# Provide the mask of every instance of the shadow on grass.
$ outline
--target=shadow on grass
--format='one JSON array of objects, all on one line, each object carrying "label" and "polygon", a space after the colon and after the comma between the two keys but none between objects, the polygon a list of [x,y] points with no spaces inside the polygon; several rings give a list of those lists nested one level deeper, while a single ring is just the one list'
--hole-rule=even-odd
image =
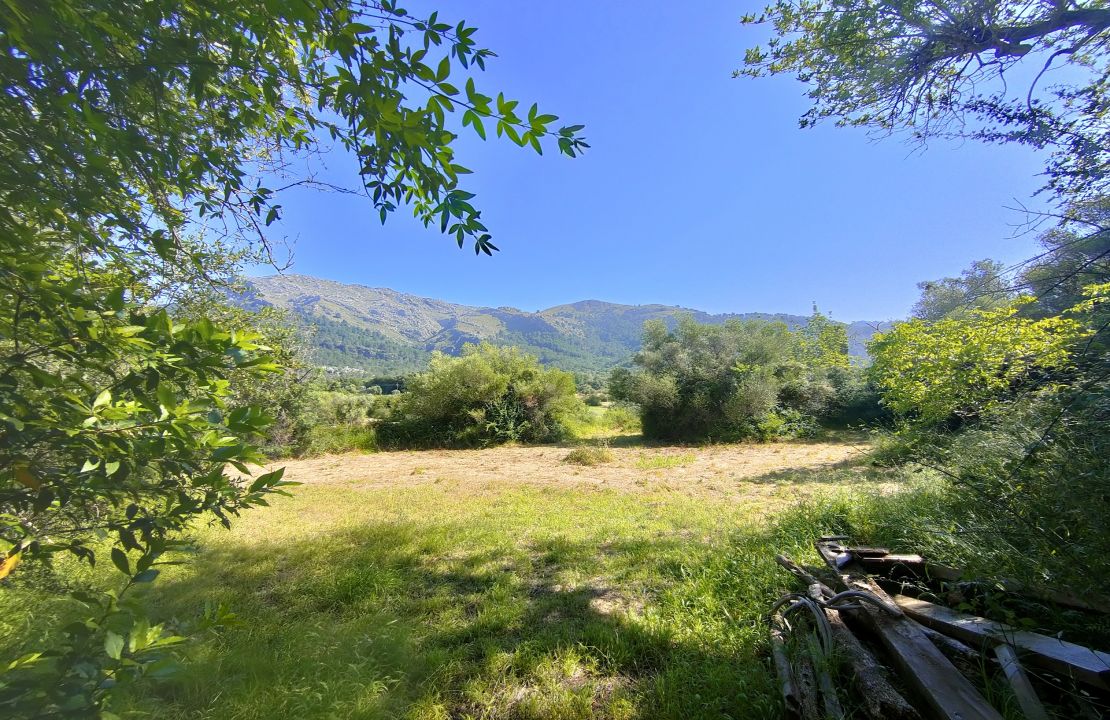
[{"label": "shadow on grass", "polygon": [[757,633],[745,631],[739,643],[697,641],[658,614],[643,614],[647,589],[635,596],[636,577],[678,581],[689,574],[682,538],[592,544],[552,537],[516,545],[470,547],[453,536],[458,528],[430,528],[400,523],[350,529],[302,543],[218,546],[203,550],[189,575],[161,584],[148,599],[164,617],[186,617],[200,607],[220,604],[235,615],[234,622],[205,637],[191,650],[183,673],[150,696],[135,699],[137,709],[157,708],[160,717],[296,718],[490,718],[775,717],[780,713],[770,673],[755,653]]},{"label": "shadow on grass", "polygon": [[893,481],[890,470],[874,466],[867,457],[857,457],[817,466],[787,467],[744,478],[744,482],[763,484],[818,485],[841,486],[847,489],[862,482],[876,483]]}]

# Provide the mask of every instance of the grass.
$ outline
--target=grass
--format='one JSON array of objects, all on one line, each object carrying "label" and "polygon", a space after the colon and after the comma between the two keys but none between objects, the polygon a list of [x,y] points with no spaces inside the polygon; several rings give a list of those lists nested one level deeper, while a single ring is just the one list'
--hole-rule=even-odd
[{"label": "grass", "polygon": [[619,403],[607,406],[587,406],[582,416],[571,420],[566,425],[571,436],[579,440],[605,439],[610,440],[634,436],[639,434],[641,430],[639,414],[634,410]]},{"label": "grass", "polygon": [[[762,614],[791,582],[772,560],[775,551],[804,556],[815,535],[869,522],[862,491],[826,490],[822,500],[791,507],[788,489],[806,486],[857,488],[863,483],[903,482],[901,472],[864,467],[838,467],[751,479],[785,489],[787,499],[755,494],[749,501],[661,490],[495,485],[447,480],[408,485],[310,484],[295,488],[294,496],[244,515],[230,532],[211,527],[197,531],[197,557],[185,565],[169,568],[144,598],[156,619],[189,623],[207,608],[222,606],[236,621],[195,639],[186,649],[182,673],[125,698],[114,712],[173,719],[364,718],[446,719],[451,718],[776,718],[782,712],[774,677],[766,658]],[[6,631],[0,661],[20,650],[14,643],[30,627],[29,613],[64,615],[64,600],[0,597],[0,612]]]},{"label": "grass", "polygon": [[608,447],[600,446],[580,446],[572,450],[564,457],[563,462],[583,466],[596,466],[614,461],[614,454]]},{"label": "grass", "polygon": [[649,456],[643,454],[636,462],[636,468],[643,470],[659,470],[666,469],[688,465],[694,462],[696,458],[694,454],[690,453],[685,453],[681,454],[661,454]]}]

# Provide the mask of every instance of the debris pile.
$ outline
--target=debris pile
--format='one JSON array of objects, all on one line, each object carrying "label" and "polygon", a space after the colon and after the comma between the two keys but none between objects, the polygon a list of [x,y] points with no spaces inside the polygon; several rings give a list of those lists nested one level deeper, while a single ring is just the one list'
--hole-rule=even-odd
[{"label": "debris pile", "polygon": [[[801,582],[806,591],[789,593],[776,601],[767,617],[773,662],[789,717],[816,720],[866,716],[875,720],[999,720],[1019,714],[1031,720],[1060,716],[1079,719],[1110,716],[1110,654],[966,613],[922,598],[939,599],[958,583],[964,587],[959,570],[931,563],[919,555],[891,553],[888,549],[848,546],[846,536],[822,537],[815,545],[828,569],[804,568],[782,554],[775,560]],[[1057,594],[1051,600],[1089,612],[1106,612],[1105,600]]]}]

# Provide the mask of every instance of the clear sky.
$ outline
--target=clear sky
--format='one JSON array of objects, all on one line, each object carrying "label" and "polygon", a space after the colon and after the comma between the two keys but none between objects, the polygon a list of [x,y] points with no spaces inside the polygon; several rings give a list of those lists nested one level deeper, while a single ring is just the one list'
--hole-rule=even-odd
[{"label": "clear sky", "polygon": [[[1011,263],[1033,254],[1034,238],[1014,235],[1024,216],[1010,209],[1022,203],[1035,208],[1041,159],[1023,147],[937,142],[922,152],[895,138],[875,140],[861,130],[826,127],[800,131],[796,119],[806,108],[803,86],[792,78],[732,79],[747,46],[764,35],[738,22],[752,1],[519,3],[506,0],[472,0],[439,5],[446,20],[463,18],[479,28],[476,40],[499,54],[478,78],[479,90],[539,104],[568,124],[584,122],[591,151],[574,161],[550,151],[542,157],[493,137],[485,143],[464,129],[457,160],[476,172],[466,180],[502,252],[481,258],[399,212],[382,227],[365,199],[305,190],[285,195],[282,231],[294,245],[294,272],[472,304],[533,310],[584,299],[681,305],[714,312],[808,312],[812,301],[841,321],[903,317],[917,296],[916,281],[956,274],[973,260],[989,257]],[[349,160],[335,153],[328,158],[328,175],[341,180],[355,171]],[[425,3],[409,2],[405,7],[422,13]]]}]

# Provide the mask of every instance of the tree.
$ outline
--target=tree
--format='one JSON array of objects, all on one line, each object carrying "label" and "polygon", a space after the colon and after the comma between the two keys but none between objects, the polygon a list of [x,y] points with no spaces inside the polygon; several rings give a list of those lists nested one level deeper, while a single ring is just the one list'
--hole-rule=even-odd
[{"label": "tree", "polygon": [[1110,282],[1110,197],[1099,197],[1070,205],[1060,219],[1060,224],[1039,236],[1043,252],[1025,264],[1020,280],[1023,289],[1038,298],[1034,311],[1043,315],[1059,314],[1083,300],[1085,286]]},{"label": "tree", "polygon": [[913,317],[930,322],[971,313],[975,310],[988,310],[1003,307],[1011,301],[1013,292],[1006,280],[1003,264],[987,259],[976,261],[957,278],[947,277],[939,280],[917,283],[922,294],[911,311]]},{"label": "tree", "polygon": [[[1046,171],[1050,190],[1067,199],[1097,196],[1106,190],[1110,128],[1107,124],[1110,10],[1097,2],[990,0],[986,2],[954,1],[776,0],[759,15],[745,16],[745,23],[770,23],[775,35],[766,46],[748,49],[741,75],[758,76],[791,73],[808,85],[812,107],[800,118],[803,128],[831,118],[839,124],[875,128],[884,132],[906,129],[919,141],[939,134],[972,137],[990,141],[1017,142],[1053,150]],[[1034,79],[1017,86],[1007,82],[1014,67],[1023,62],[1041,69]],[[1068,66],[1057,84],[1039,90],[1040,80],[1055,64]]]},{"label": "tree", "polygon": [[[176,532],[203,514],[221,522],[283,488],[280,471],[250,478],[248,463],[261,459],[252,443],[270,420],[243,391],[242,380],[278,370],[259,338],[233,321],[225,328],[180,306],[195,288],[223,285],[244,253],[258,252],[272,262],[282,187],[324,184],[295,169],[332,144],[358,159],[358,182],[334,190],[364,193],[382,221],[403,204],[463,245],[468,238],[478,253],[497,249],[459,178],[468,171],[455,160],[456,123],[486,137],[486,125],[516,144],[541,151],[546,143],[573,157],[586,147],[577,125],[555,129],[555,116],[480,92],[472,76],[493,54],[475,44],[473,27],[410,15],[392,0],[247,1],[214,5],[193,0],[60,0],[0,5],[0,357],[0,578],[24,563],[67,551],[92,563],[105,554],[127,579],[117,593],[78,595],[89,614],[57,634],[59,645],[21,659],[0,680],[0,714],[13,717],[107,717],[110,689],[133,679],[166,670],[164,649],[176,641],[168,629],[150,626],[128,591],[154,578]],[[104,533],[112,547],[101,552],[88,540]]]},{"label": "tree", "polygon": [[809,334],[792,332],[781,322],[730,320],[722,325],[700,324],[684,317],[672,333],[661,320],[645,322],[643,348],[633,359],[638,370],[616,369],[609,382],[612,397],[639,404],[644,434],[649,438],[688,440],[729,440],[753,437],[765,439],[805,432],[830,402],[835,391],[825,371],[841,363],[837,351],[846,351],[846,335],[842,346],[836,339],[841,333],[818,322]]},{"label": "tree", "polygon": [[945,317],[932,323],[917,319],[898,324],[890,332],[876,335],[868,346],[874,361],[868,370],[883,393],[883,402],[895,412],[926,424],[938,424],[953,418],[964,420],[977,418],[991,411],[996,404],[1022,390],[1044,385],[1043,373],[1064,371],[1072,362],[1078,342],[1091,335],[1093,330],[1074,316],[1086,308],[1078,308],[1068,315],[1037,319],[1022,316],[1019,311],[1035,299],[1026,296],[995,310],[972,310],[965,316]]},{"label": "tree", "polygon": [[847,368],[850,364],[848,332],[845,324],[835,322],[820,312],[814,303],[813,312],[803,327],[798,332],[799,354],[810,366],[826,368]]}]

